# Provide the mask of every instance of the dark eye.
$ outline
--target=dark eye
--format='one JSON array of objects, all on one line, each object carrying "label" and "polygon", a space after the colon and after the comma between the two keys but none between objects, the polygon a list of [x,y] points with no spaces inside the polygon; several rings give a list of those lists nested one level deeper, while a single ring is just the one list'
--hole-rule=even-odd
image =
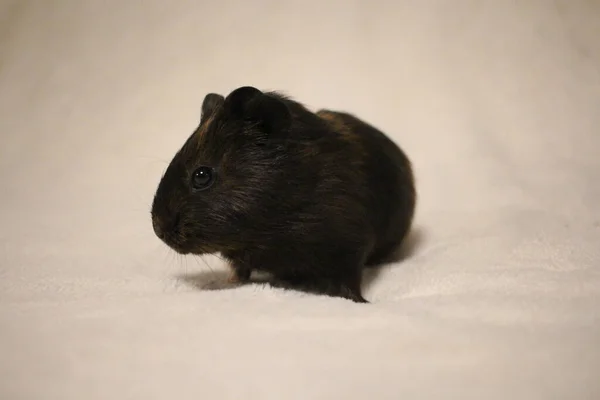
[{"label": "dark eye", "polygon": [[198,168],[193,172],[191,181],[192,187],[196,190],[200,190],[208,188],[213,182],[214,178],[214,171],[211,167],[203,166]]}]

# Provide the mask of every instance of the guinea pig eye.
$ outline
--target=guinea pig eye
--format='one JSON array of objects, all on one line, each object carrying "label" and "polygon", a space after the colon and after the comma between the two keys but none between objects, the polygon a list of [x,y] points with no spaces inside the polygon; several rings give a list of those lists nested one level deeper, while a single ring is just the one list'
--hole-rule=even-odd
[{"label": "guinea pig eye", "polygon": [[198,190],[206,189],[213,183],[214,179],[214,171],[211,167],[203,166],[198,168],[193,172],[191,182],[193,189]]}]

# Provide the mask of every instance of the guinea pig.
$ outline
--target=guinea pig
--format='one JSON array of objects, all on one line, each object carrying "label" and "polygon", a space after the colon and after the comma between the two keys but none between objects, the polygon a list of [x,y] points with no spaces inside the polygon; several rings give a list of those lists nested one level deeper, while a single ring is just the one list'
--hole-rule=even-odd
[{"label": "guinea pig", "polygon": [[199,255],[218,253],[230,264],[236,280],[241,284],[249,282],[252,271],[260,271],[272,276],[271,286],[346,299],[359,303],[367,303],[361,292],[362,269],[380,263],[399,247],[411,227],[415,211],[416,195],[412,165],[406,154],[381,131],[350,114],[324,109],[313,113],[301,103],[282,93],[245,86],[234,90],[226,97],[210,92],[203,100],[199,125],[173,157],[158,185],[151,208],[153,229],[157,237],[178,253]]}]

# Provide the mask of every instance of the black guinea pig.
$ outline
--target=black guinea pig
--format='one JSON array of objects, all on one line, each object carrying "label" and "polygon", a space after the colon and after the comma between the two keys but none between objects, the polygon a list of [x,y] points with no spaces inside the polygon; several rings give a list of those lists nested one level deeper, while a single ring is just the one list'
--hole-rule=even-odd
[{"label": "black guinea pig", "polygon": [[302,104],[277,92],[266,92],[247,86],[236,89],[226,97],[210,92],[203,101],[199,126],[175,155],[161,179],[154,197],[151,212],[154,233],[168,246],[181,254],[201,254],[219,253],[230,262],[236,281],[248,283],[252,270],[271,274],[273,286],[348,299],[366,304],[361,292],[361,280],[364,267],[376,264],[387,257],[399,246],[409,230],[415,213],[416,194],[411,163],[403,151],[380,131],[350,114],[326,110],[311,112]]}]

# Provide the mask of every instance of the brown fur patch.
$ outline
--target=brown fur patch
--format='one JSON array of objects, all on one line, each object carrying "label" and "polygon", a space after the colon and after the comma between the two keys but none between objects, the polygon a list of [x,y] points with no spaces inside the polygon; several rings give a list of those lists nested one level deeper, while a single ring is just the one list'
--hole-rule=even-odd
[{"label": "brown fur patch", "polygon": [[331,128],[340,133],[345,134],[349,134],[349,128],[340,114],[329,110],[319,110],[316,114],[321,118],[326,121]]},{"label": "brown fur patch", "polygon": [[328,124],[332,130],[341,135],[341,138],[351,145],[355,150],[356,158],[348,160],[349,162],[353,162],[360,166],[364,161],[364,159],[367,155],[366,150],[359,134],[356,130],[357,129],[351,116],[347,114],[325,109],[321,109],[315,113]]},{"label": "brown fur patch", "polygon": [[200,148],[202,145],[207,132],[214,119],[214,114],[213,114],[204,122],[199,126],[194,135],[194,139],[196,142],[197,147]]},{"label": "brown fur patch", "polygon": [[357,134],[354,130],[351,121],[348,121],[347,115],[342,113],[324,109],[325,110],[319,110],[316,114],[325,121],[329,125],[331,129],[338,133],[342,135],[342,138],[352,143],[357,144],[362,148],[362,144],[359,139],[360,139]]}]

